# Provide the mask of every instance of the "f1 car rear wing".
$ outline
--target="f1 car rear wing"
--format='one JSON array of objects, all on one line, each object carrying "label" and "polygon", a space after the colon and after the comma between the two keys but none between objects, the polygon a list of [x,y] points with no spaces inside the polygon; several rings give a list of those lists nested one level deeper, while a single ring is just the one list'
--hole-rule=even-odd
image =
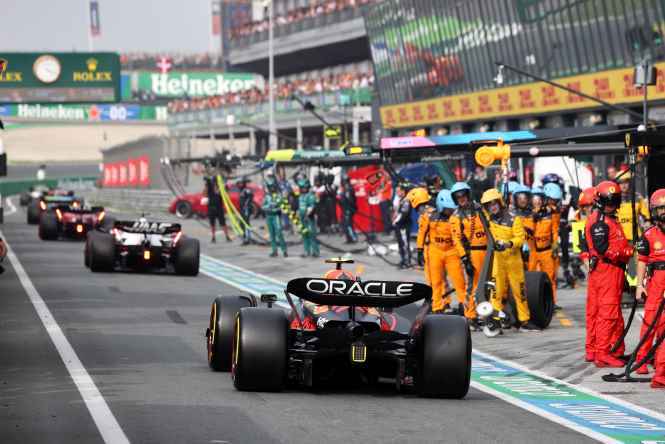
[{"label": "f1 car rear wing", "polygon": [[318,305],[380,307],[391,308],[403,306],[424,299],[431,299],[432,289],[428,285],[411,282],[381,281],[359,281],[313,278],[300,278],[289,281],[287,285],[286,292]]},{"label": "f1 car rear wing", "polygon": [[135,220],[137,221],[115,221],[114,228],[130,233],[145,234],[172,234],[180,232],[182,229],[180,224],[176,223],[170,223],[154,222]]}]

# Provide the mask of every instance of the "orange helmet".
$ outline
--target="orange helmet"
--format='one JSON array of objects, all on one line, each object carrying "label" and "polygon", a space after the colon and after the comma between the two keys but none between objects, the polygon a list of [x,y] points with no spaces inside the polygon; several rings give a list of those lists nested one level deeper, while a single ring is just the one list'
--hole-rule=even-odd
[{"label": "orange helmet", "polygon": [[406,197],[411,204],[412,208],[416,208],[420,205],[429,202],[431,198],[427,190],[422,187],[412,189],[412,190],[407,193]]},{"label": "orange helmet", "polygon": [[578,206],[586,206],[591,205],[594,203],[596,195],[596,187],[590,187],[585,189],[580,193],[578,201]]},{"label": "orange helmet", "polygon": [[619,186],[616,182],[612,181],[603,181],[597,185],[596,190],[596,198],[600,206],[610,205],[618,208],[621,203],[621,191]]},{"label": "orange helmet", "polygon": [[352,274],[345,270],[332,269],[325,273],[324,278],[325,279],[351,280],[355,282],[356,279]]}]

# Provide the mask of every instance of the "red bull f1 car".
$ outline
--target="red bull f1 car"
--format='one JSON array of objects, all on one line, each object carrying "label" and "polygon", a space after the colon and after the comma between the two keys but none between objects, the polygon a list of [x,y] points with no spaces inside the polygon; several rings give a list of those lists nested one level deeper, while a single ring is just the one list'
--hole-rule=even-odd
[{"label": "red bull f1 car", "polygon": [[[209,367],[217,371],[231,371],[234,386],[239,390],[278,391],[289,385],[310,387],[352,381],[372,383],[384,378],[391,378],[398,390],[409,387],[424,396],[463,398],[469,390],[471,363],[471,338],[468,323],[464,317],[431,314],[431,287],[420,283],[383,281],[361,281],[341,269],[341,263],[353,261],[337,259],[337,269],[328,273],[325,278],[303,278],[290,280],[285,291],[287,304],[276,304],[276,295],[261,295],[262,306],[252,297],[219,297],[212,304],[209,327],[205,333]],[[395,312],[394,308],[424,300],[413,322]]]},{"label": "red bull f1 car", "polygon": [[199,271],[199,262],[200,246],[198,240],[184,236],[181,225],[176,223],[151,222],[143,218],[133,221],[114,221],[112,227],[107,232],[107,227],[89,233],[85,246],[84,259],[85,265],[95,272],[110,272],[116,270],[135,270],[139,271],[154,270],[160,270],[188,276],[196,276]]}]

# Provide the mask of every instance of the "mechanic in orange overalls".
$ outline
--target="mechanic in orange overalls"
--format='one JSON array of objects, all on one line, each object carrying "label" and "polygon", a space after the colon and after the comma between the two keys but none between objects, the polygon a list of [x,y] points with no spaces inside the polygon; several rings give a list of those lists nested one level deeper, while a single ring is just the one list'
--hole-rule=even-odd
[{"label": "mechanic in orange overalls", "polygon": [[453,238],[453,243],[468,276],[473,282],[472,292],[475,294],[487,249],[487,236],[480,217],[481,207],[471,199],[471,189],[466,182],[456,182],[451,189],[452,199],[458,207],[450,218],[451,230]]},{"label": "mechanic in orange overalls", "polygon": [[604,180],[596,188],[596,199],[597,207],[587,219],[585,233],[590,259],[590,270],[587,291],[587,311],[586,315],[588,335],[586,341],[586,361],[593,361],[597,367],[622,367],[626,364],[617,357],[623,355],[625,348],[624,343],[611,355],[610,350],[620,337],[624,328],[624,322],[621,310],[621,302],[624,285],[626,265],[632,256],[633,248],[627,240],[615,213],[621,202],[621,194],[618,183]]},{"label": "mechanic in orange overalls", "polygon": [[573,246],[578,245],[580,252],[580,258],[584,263],[588,265],[589,254],[584,233],[587,219],[591,212],[595,201],[596,187],[590,187],[583,190],[580,194],[578,200],[578,209],[574,215],[574,220],[572,224],[573,242]]},{"label": "mechanic in orange overalls", "polygon": [[453,243],[450,222],[450,217],[456,208],[449,190],[442,190],[438,193],[436,201],[437,209],[436,213],[430,214],[424,231],[425,243],[428,247],[428,256],[426,262],[428,263],[429,281],[432,287],[432,313],[440,313],[450,308],[451,296],[441,297],[446,289],[445,277],[449,278],[455,290],[458,302],[463,308],[465,317],[470,320],[472,328],[477,328],[476,321],[477,316],[473,296],[468,295],[461,261]]},{"label": "mechanic in orange overalls", "polygon": [[556,263],[559,240],[559,228],[558,219],[554,215],[552,207],[547,206],[540,194],[533,194],[532,201],[533,210],[529,227],[532,231],[532,236],[528,238],[530,251],[527,269],[530,271],[542,271],[547,275],[551,283],[553,294],[553,300],[556,305]]},{"label": "mechanic in orange overalls", "polygon": [[427,260],[428,256],[428,246],[425,242],[425,233],[429,218],[436,210],[429,204],[431,197],[424,187],[419,187],[411,190],[407,193],[406,198],[410,203],[412,208],[418,212],[418,232],[416,242],[418,257],[418,265],[423,266],[427,283],[432,284],[429,280],[429,265]]},{"label": "mechanic in orange overalls", "polygon": [[[646,230],[640,238],[636,246],[638,253],[636,298],[640,301],[646,297],[643,322],[640,337],[644,338],[650,325],[654,322],[660,304],[665,293],[665,189],[659,189],[652,194],[650,201],[651,218],[655,225]],[[665,315],[661,315],[655,327],[638,352],[636,362],[643,360],[653,345],[653,341],[665,333]],[[657,374],[660,373],[662,380],[660,384],[657,377],[653,379],[659,384],[659,388],[665,388],[665,362],[662,358],[660,363],[656,363]],[[635,371],[639,374],[648,374],[648,366],[644,364]],[[643,284],[648,272],[649,276],[646,290]]]}]

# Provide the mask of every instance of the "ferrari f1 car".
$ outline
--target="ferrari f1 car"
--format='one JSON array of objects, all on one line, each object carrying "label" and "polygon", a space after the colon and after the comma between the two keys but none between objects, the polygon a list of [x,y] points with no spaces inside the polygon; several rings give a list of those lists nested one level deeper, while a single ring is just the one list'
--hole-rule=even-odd
[{"label": "ferrari f1 car", "polygon": [[83,201],[81,198],[74,196],[73,192],[50,191],[38,198],[31,201],[26,208],[27,218],[27,223],[31,225],[39,224],[41,215],[45,211],[49,210],[61,205],[83,206]]},{"label": "ferrari f1 car", "polygon": [[81,207],[77,201],[73,202],[52,206],[41,213],[39,223],[39,237],[43,240],[53,240],[61,238],[85,239],[89,231],[96,229],[105,222],[112,224],[112,220],[107,220],[105,211],[103,207],[97,207],[85,208]]},{"label": "ferrari f1 car", "polygon": [[[234,386],[239,390],[277,391],[288,385],[314,386],[349,379],[374,383],[380,378],[392,378],[397,389],[412,387],[423,396],[463,398],[469,389],[471,362],[471,340],[469,327],[464,317],[431,314],[431,287],[419,283],[383,281],[360,281],[341,269],[341,262],[353,262],[337,259],[338,267],[323,278],[303,278],[290,280],[284,293],[289,304],[281,308],[274,305],[276,295],[263,295],[260,300],[268,305],[260,307],[252,297],[218,297],[212,304],[209,327],[206,332],[209,367],[218,371],[231,371]],[[392,310],[424,299],[413,322]]]},{"label": "ferrari f1 car", "polygon": [[89,233],[87,238],[84,255],[85,265],[95,272],[108,272],[116,270],[163,270],[182,275],[195,276],[199,271],[199,260],[200,246],[198,240],[184,236],[180,224],[157,222],[149,222],[144,218],[134,221],[115,221],[111,229],[107,231],[103,228]]}]

